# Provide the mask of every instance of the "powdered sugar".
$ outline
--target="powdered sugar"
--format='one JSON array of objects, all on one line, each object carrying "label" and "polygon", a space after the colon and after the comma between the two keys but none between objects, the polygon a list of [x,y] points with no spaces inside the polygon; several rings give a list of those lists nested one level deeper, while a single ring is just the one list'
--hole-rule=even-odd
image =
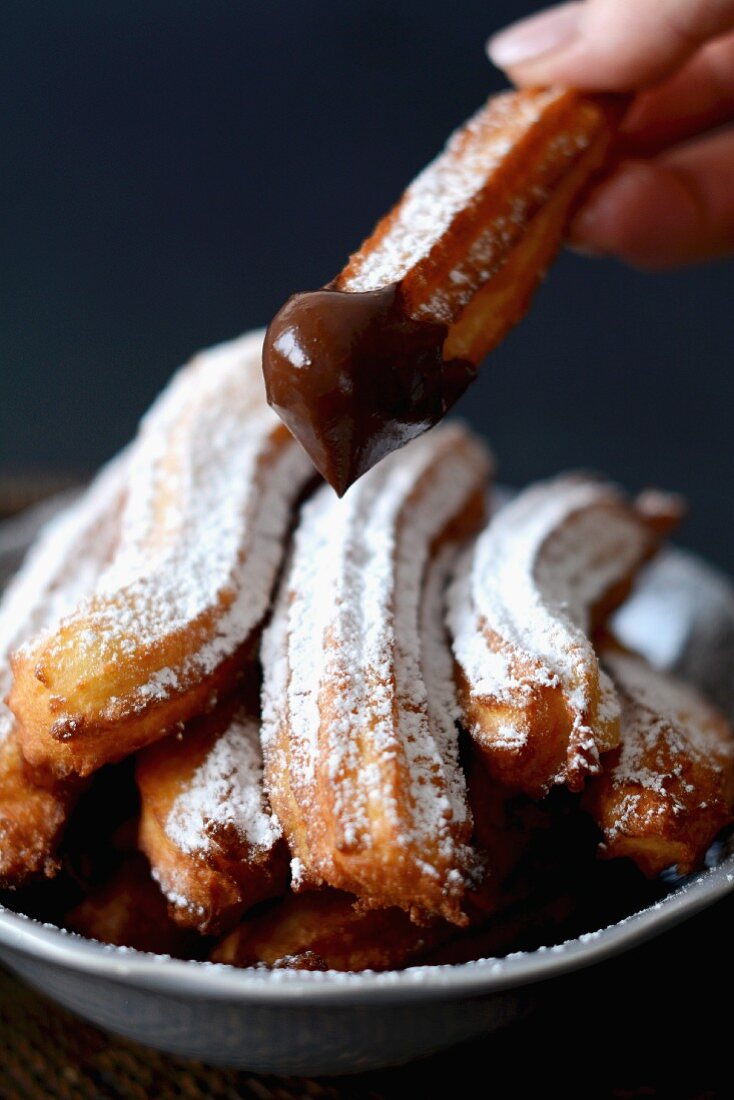
[{"label": "powdered sugar", "polygon": [[[622,740],[618,760],[608,774],[612,785],[629,789],[612,828],[606,828],[610,837],[624,831],[628,817],[642,812],[664,815],[672,809],[682,812],[688,809],[688,797],[695,792],[685,777],[685,765],[690,761],[719,772],[734,757],[734,743],[720,715],[692,688],[651,667],[643,658],[620,651],[610,650],[604,654],[604,662],[611,673],[622,701]],[[645,800],[645,791],[663,796],[663,802]]]},{"label": "powdered sugar", "polygon": [[452,325],[480,287],[502,268],[510,252],[531,228],[535,215],[550,200],[574,162],[580,160],[599,131],[600,117],[593,111],[563,108],[572,105],[569,92],[535,89],[492,97],[449,141],[444,151],[407,188],[397,206],[381,221],[372,236],[352,258],[337,282],[340,290],[367,291],[403,281],[411,314]]},{"label": "powdered sugar", "polygon": [[[452,136],[443,152],[421,172],[407,189],[393,214],[387,231],[361,258],[342,289],[353,291],[370,291],[400,279],[425,256],[448,229],[457,214],[470,206],[473,198],[486,184],[487,177],[512,149],[512,140],[506,125],[510,109],[510,97],[498,97],[494,100],[490,126],[485,123],[486,108],[482,108],[469,122]],[[512,99],[512,124],[518,129],[530,127],[537,121],[545,107],[562,93],[547,90],[534,98]],[[498,225],[477,248],[482,248],[489,266],[494,238],[501,239],[502,226]]]},{"label": "powdered sugar", "polygon": [[[326,764],[341,847],[357,850],[381,843],[371,832],[375,817],[386,819],[407,857],[422,862],[421,873],[434,878],[440,873],[428,854],[439,850],[446,862],[461,862],[460,853],[451,851],[456,831],[467,819],[466,797],[456,751],[447,673],[436,647],[436,604],[440,591],[440,578],[432,574],[426,593],[423,586],[432,542],[486,478],[487,460],[482,448],[459,427],[450,425],[415,441],[368,473],[339,500],[328,488],[320,491],[304,509],[280,598],[262,648],[265,672],[263,729],[265,752],[288,777],[289,787],[307,820],[318,783],[317,771]],[[297,851],[298,858],[312,875],[308,852]],[[420,612],[424,595],[429,599],[421,623]],[[430,697],[424,676],[433,676]],[[280,742],[286,729],[287,750]],[[316,875],[329,874],[322,865]]]},{"label": "powdered sugar", "polygon": [[456,553],[454,545],[447,545],[427,567],[420,616],[420,657],[422,678],[426,686],[426,712],[432,740],[437,747],[436,755],[438,763],[443,763],[448,786],[447,805],[453,822],[466,820],[467,810],[464,778],[459,760],[456,727],[459,711],[453,672],[453,664],[445,626],[445,591],[448,578]]},{"label": "powdered sugar", "polygon": [[101,570],[111,557],[117,536],[129,455],[125,451],[102,469],[95,480],[81,497],[44,527],[21,568],[5,592],[0,609],[0,743],[13,729],[15,719],[4,701],[13,682],[9,659],[16,649],[39,631],[56,622],[93,588]]},{"label": "powdered sugar", "polygon": [[587,478],[563,477],[529,488],[499,512],[458,566],[449,595],[449,624],[455,656],[474,696],[520,706],[519,725],[504,723],[504,744],[523,746],[522,700],[530,701],[534,685],[560,686],[576,717],[573,737],[583,755],[595,758],[594,731],[589,727],[592,684],[600,691],[601,704],[595,717],[603,725],[614,721],[618,712],[611,684],[599,672],[597,659],[588,636],[589,611],[604,593],[627,576],[644,556],[650,537],[646,527],[612,487]]},{"label": "powdered sugar", "polygon": [[246,713],[242,712],[235,716],[229,726],[218,738],[184,790],[176,799],[165,822],[165,832],[181,851],[188,853],[204,853],[211,849],[211,838],[221,826],[233,830],[240,841],[254,853],[269,851],[279,839],[281,831],[266,803],[262,781],[262,755],[259,736],[259,723]]},{"label": "powdered sugar", "polygon": [[[209,674],[248,637],[266,612],[279,563],[293,500],[313,471],[307,459],[265,403],[260,366],[261,333],[255,333],[203,353],[179,373],[146,416],[130,464],[129,489],[117,553],[88,601],[83,602],[58,638],[48,639],[51,658],[66,645],[73,646],[77,659],[88,651],[92,667],[134,662],[144,650],[150,675],[124,703],[135,708],[177,692],[193,677]],[[187,629],[197,640],[178,665],[155,664],[168,639]]]},{"label": "powdered sugar", "polygon": [[206,908],[202,905],[195,903],[172,885],[167,876],[164,876],[158,868],[151,866],[151,876],[158,885],[166,900],[176,909],[202,918],[206,916]]}]

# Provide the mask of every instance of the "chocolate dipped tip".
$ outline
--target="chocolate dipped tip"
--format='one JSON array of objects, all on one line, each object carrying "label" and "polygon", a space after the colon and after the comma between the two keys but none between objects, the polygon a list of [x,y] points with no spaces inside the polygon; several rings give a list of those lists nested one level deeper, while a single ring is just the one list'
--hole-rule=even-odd
[{"label": "chocolate dipped tip", "polygon": [[447,326],[408,317],[397,285],[393,284],[372,292],[344,292],[329,287],[292,296],[275,316],[266,333],[263,351],[263,369],[268,401],[306,451],[320,473],[341,497],[353,482],[386,456],[436,424],[477,374],[475,366],[462,360],[444,361],[442,352]]}]

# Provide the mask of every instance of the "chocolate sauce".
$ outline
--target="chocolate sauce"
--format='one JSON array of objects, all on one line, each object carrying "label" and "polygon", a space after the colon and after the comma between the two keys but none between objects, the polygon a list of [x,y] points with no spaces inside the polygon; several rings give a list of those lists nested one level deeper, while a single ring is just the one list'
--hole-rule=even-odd
[{"label": "chocolate sauce", "polygon": [[476,376],[476,366],[462,360],[444,361],[442,351],[447,325],[413,319],[407,315],[398,285],[393,284],[375,291],[349,293],[329,287],[292,296],[272,320],[264,340],[263,365],[268,401],[311,457],[314,464],[339,495],[381,459],[436,424]]}]

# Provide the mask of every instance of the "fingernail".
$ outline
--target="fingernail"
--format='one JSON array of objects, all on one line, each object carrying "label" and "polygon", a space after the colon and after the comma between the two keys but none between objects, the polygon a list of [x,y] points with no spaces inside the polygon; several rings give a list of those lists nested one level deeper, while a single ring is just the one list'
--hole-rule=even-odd
[{"label": "fingernail", "polygon": [[505,69],[530,61],[564,47],[576,38],[583,4],[578,1],[560,5],[516,23],[490,38],[486,47],[490,60],[500,68]]}]

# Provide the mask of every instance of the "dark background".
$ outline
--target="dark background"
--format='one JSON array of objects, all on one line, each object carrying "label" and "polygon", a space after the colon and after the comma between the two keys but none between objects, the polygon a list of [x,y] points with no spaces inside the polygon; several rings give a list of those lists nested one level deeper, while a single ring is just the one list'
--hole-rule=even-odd
[{"label": "dark background", "polygon": [[[264,322],[291,291],[318,286],[331,276],[417,170],[439,149],[447,133],[504,81],[486,62],[482,44],[490,31],[538,6],[528,2],[427,3],[423,0],[113,0],[16,2],[4,6],[1,95],[4,136],[0,182],[4,289],[0,303],[0,469],[88,470],[119,448],[173,368],[197,349]],[[614,263],[563,256],[528,318],[493,357],[460,410],[492,437],[505,480],[518,483],[569,466],[601,467],[633,488],[649,481],[684,491],[693,513],[680,540],[734,569],[734,539],[729,506],[733,462],[729,436],[732,401],[732,263],[661,276],[637,274]]]}]

